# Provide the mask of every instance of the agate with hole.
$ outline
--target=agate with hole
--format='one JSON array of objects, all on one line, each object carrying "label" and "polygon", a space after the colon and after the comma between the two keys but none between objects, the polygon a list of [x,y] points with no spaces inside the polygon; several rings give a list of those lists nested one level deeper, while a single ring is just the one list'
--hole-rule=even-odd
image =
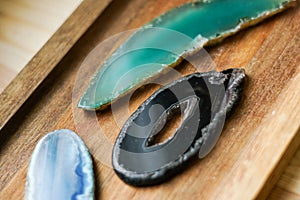
[{"label": "agate with hole", "polygon": [[[173,82],[157,91],[141,104],[124,125],[114,145],[112,161],[114,169],[120,178],[127,183],[138,186],[143,186],[157,184],[162,182],[182,171],[189,161],[197,156],[201,159],[208,154],[213,148],[218,140],[223,128],[227,114],[232,110],[239,100],[241,96],[241,92],[245,76],[244,69],[230,69],[220,72],[213,71],[205,73],[197,73],[183,77]],[[154,135],[160,134],[160,130],[165,126],[168,119],[172,120],[172,116],[177,112],[181,113],[182,119],[182,123],[176,130],[173,136],[164,142],[154,145],[150,145]]]}]

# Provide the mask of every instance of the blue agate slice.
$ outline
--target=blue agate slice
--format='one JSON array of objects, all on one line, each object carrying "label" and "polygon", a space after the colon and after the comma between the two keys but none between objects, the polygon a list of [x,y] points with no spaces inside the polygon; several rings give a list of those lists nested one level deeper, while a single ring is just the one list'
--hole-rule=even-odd
[{"label": "blue agate slice", "polygon": [[94,199],[94,181],[92,160],[87,148],[81,139],[71,130],[63,129],[61,130],[57,130],[48,134],[39,141],[33,153],[29,167],[27,177],[25,196],[25,200],[78,200],[87,200]]},{"label": "blue agate slice", "polygon": [[91,81],[78,103],[78,107],[88,110],[101,109],[108,105],[117,98],[121,97],[132,89],[137,88],[143,82],[159,74],[169,67],[174,67],[186,56],[196,52],[203,47],[216,43],[242,29],[255,24],[295,4],[295,0],[201,0],[188,3],[171,10],[155,19],[142,27],[127,39],[103,64],[100,69]]}]

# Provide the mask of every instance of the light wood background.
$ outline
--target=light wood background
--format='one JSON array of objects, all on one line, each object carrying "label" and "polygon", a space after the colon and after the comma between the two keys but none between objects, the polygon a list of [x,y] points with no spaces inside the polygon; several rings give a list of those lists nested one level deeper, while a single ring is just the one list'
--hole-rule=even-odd
[{"label": "light wood background", "polygon": [[45,43],[75,9],[80,4],[81,0],[0,0],[0,93],[16,75],[29,61]]},{"label": "light wood background", "polygon": [[[57,29],[66,19],[79,4],[81,0],[0,0],[0,91],[2,91],[7,85],[26,64],[45,43]],[[300,199],[300,149],[299,149],[282,175],[280,179],[268,197],[270,199]]]}]

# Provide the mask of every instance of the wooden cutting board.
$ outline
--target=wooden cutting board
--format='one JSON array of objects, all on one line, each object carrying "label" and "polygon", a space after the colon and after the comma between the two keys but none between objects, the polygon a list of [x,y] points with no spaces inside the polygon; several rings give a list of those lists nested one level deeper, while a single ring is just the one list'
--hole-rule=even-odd
[{"label": "wooden cutting board", "polygon": [[[126,185],[115,174],[109,165],[110,148],[118,134],[120,121],[130,114],[125,112],[121,102],[112,114],[111,108],[98,113],[80,111],[75,106],[82,91],[89,81],[92,71],[83,76],[79,76],[77,72],[82,69],[85,58],[99,43],[113,35],[130,29],[139,27],[156,16],[187,1],[181,0],[167,2],[160,0],[148,1],[144,0],[128,1],[117,0],[113,1],[96,1],[88,0],[83,3],[0,96],[0,136],[0,164],[1,168],[0,187],[0,199],[22,199],[23,197],[27,166],[32,152],[38,140],[47,133],[55,129],[66,128],[77,131],[86,143],[93,156],[96,175],[96,196],[105,199],[138,199],[143,198],[152,199],[156,198],[163,199],[199,198],[208,199],[248,199],[265,197],[278,178],[281,171],[295,151],[300,142],[299,130],[300,114],[300,50],[300,7],[293,8],[240,33],[207,50],[219,70],[234,67],[244,67],[248,76],[242,101],[232,116],[227,120],[221,137],[215,149],[205,159],[192,162],[185,171],[166,183],[153,187],[137,188]],[[149,85],[134,93],[129,106],[129,112],[133,112],[141,102],[154,92],[159,86]],[[209,70],[208,62],[202,60],[197,55],[192,58],[204,72]],[[193,68],[187,63],[183,63],[175,69],[184,74],[193,73]],[[73,89],[78,77],[82,77],[79,81],[78,93],[73,94]],[[104,53],[110,52],[112,48],[108,48]],[[92,123],[96,116],[98,123]],[[103,132],[99,134],[99,126]],[[83,126],[86,132],[81,132]]]}]

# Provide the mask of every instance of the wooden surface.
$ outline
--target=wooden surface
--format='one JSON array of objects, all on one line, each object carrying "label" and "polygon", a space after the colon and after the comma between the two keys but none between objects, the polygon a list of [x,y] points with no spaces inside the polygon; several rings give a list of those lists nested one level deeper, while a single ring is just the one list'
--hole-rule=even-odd
[{"label": "wooden surface", "polygon": [[58,0],[0,0],[0,72],[1,76],[0,83],[0,93],[17,74],[32,58],[37,52],[47,41],[65,20],[66,20],[79,4],[82,0],[66,0],[62,1]]},{"label": "wooden surface", "polygon": [[[106,7],[111,0],[99,1],[88,0],[83,2],[65,22],[61,27],[47,42],[44,47],[30,61],[17,77],[8,86],[1,94],[0,98],[0,102],[5,102],[5,104],[0,104],[0,130],[7,124],[12,116],[16,114],[24,104],[25,102],[41,84],[41,83],[57,65],[62,58],[67,54],[70,49],[77,41],[98,16]],[[34,76],[32,72],[35,72]]]},{"label": "wooden surface", "polygon": [[289,164],[286,168],[284,172],[270,194],[269,199],[275,200],[277,199],[281,199],[296,200],[300,199],[300,149],[298,149],[298,151]]},{"label": "wooden surface", "polygon": [[[0,199],[22,199],[28,161],[36,142],[47,132],[60,128],[68,128],[76,131],[80,128],[74,122],[73,114],[78,112],[78,119],[86,120],[86,133],[80,133],[94,157],[96,174],[97,190],[96,196],[105,199],[115,199],[119,197],[131,199],[150,198],[168,198],[181,199],[186,197],[235,199],[250,199],[258,195],[262,198],[268,195],[272,185],[276,182],[284,168],[285,171],[269,196],[270,199],[298,199],[300,195],[299,158],[300,149],[288,167],[285,167],[300,141],[299,135],[300,97],[299,91],[300,83],[300,59],[299,55],[300,45],[300,8],[292,9],[261,24],[228,39],[220,45],[207,49],[219,69],[231,67],[245,67],[248,78],[242,102],[234,114],[227,122],[221,138],[213,152],[206,159],[194,161],[184,172],[168,182],[158,186],[146,188],[136,188],[128,186],[118,179],[111,168],[103,164],[100,160],[107,144],[98,139],[97,127],[89,127],[89,120],[94,114],[75,109],[72,111],[72,95],[75,78],[83,60],[90,50],[103,40],[113,34],[132,28],[138,27],[159,14],[185,1],[178,0],[167,3],[161,0],[149,1],[144,0],[127,2],[116,0],[106,9],[83,37],[69,50],[73,44],[64,43],[62,55],[54,54],[52,48],[45,48],[37,56],[41,61],[30,62],[13,83],[0,97],[1,102],[6,102],[7,97],[12,106],[8,110],[8,104],[2,104],[7,110],[1,110],[1,119],[10,119],[2,121],[0,149],[1,153],[0,162],[1,169],[0,186]],[[96,115],[108,139],[112,144],[119,131],[109,109]],[[134,96],[130,105],[131,112],[137,107],[139,103],[153,92],[157,87],[149,86],[143,90],[139,90]],[[23,86],[17,83],[24,82],[32,74],[33,69],[38,74],[44,75],[30,84]],[[185,63],[176,68],[184,74],[192,72],[192,68]],[[79,91],[84,89],[92,72],[87,74]],[[61,40],[61,33],[57,33],[52,42],[51,46]],[[115,111],[117,116],[123,115],[123,110],[120,108]],[[21,91],[22,100],[12,98]],[[71,36],[72,32],[65,30],[65,37]],[[85,6],[89,7],[93,1],[86,1]],[[25,93],[24,88],[29,87],[29,94]],[[84,28],[77,35],[78,39],[84,31]],[[77,17],[85,11],[79,9]],[[201,63],[202,69],[206,71],[205,64]],[[68,24],[73,24],[75,17]],[[75,38],[71,43],[77,42]],[[98,13],[94,13],[94,19]],[[52,57],[46,57],[49,53]],[[195,57],[196,62],[200,58]],[[78,101],[78,93],[75,97]],[[9,115],[3,111],[9,111]]]}]

